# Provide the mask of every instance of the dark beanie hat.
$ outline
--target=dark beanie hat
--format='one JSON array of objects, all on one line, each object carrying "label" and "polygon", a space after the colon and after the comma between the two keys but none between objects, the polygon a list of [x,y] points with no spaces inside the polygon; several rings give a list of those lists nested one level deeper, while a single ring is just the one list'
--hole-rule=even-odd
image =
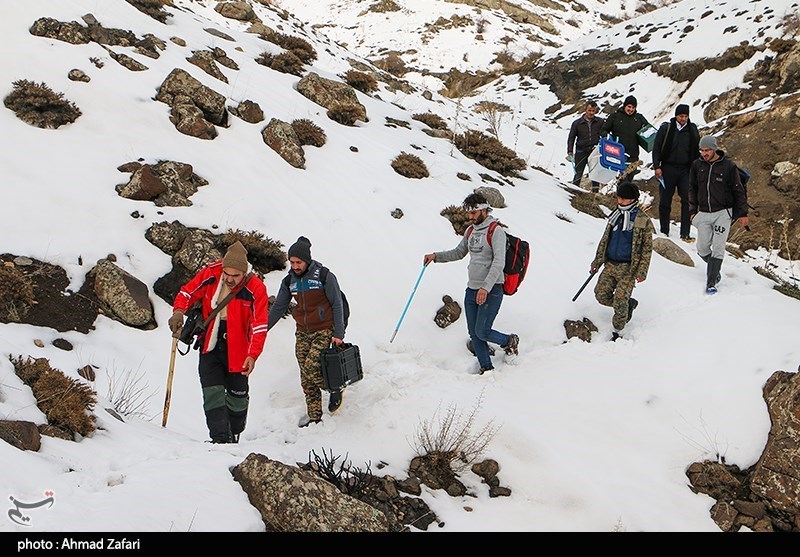
[{"label": "dark beanie hat", "polygon": [[306,237],[300,236],[294,244],[288,249],[288,257],[296,257],[309,264],[310,264],[312,260],[310,251],[311,243]]},{"label": "dark beanie hat", "polygon": [[620,183],[617,187],[617,196],[624,199],[628,199],[637,200],[639,197],[639,191],[637,187],[630,181]]},{"label": "dark beanie hat", "polygon": [[249,269],[247,258],[247,251],[243,244],[239,241],[237,241],[228,247],[222,261],[222,266],[239,270],[246,274]]},{"label": "dark beanie hat", "polygon": [[675,110],[675,116],[682,115],[682,114],[689,115],[690,111],[690,107],[686,104],[678,104]]},{"label": "dark beanie hat", "polygon": [[637,108],[637,100],[635,96],[631,95],[630,95],[625,98],[623,105],[623,107],[628,105],[632,105]]}]

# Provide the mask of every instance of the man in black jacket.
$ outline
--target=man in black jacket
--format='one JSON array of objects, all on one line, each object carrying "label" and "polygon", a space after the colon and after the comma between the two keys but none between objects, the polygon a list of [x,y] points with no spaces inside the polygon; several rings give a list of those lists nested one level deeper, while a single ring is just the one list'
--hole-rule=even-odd
[{"label": "man in black jacket", "polygon": [[689,173],[691,164],[699,155],[699,144],[700,138],[697,126],[689,120],[689,105],[680,103],[675,110],[675,117],[661,125],[656,136],[652,153],[654,171],[661,185],[659,192],[659,216],[661,233],[668,236],[670,227],[670,215],[673,196],[677,188],[681,203],[680,238],[686,242],[693,242],[690,233],[691,219],[689,209]]},{"label": "man in black jacket", "polygon": [[[567,141],[567,155],[574,165],[573,185],[579,186],[588,161],[589,156],[594,148],[598,144],[600,137],[600,130],[605,121],[604,119],[596,116],[598,109],[597,103],[591,100],[586,103],[584,114],[572,123]],[[592,180],[591,187],[593,192],[599,192],[599,183]]]},{"label": "man in black jacket", "polygon": [[714,294],[718,291],[716,286],[721,277],[720,272],[726,244],[732,222],[736,220],[744,227],[748,226],[748,206],[746,190],[742,184],[736,164],[725,157],[725,153],[718,148],[716,139],[712,136],[705,136],[699,141],[700,157],[692,163],[690,173],[689,203],[693,223],[697,229],[697,253],[707,264],[707,274],[706,289],[707,294]]},{"label": "man in black jacket", "polygon": [[[637,112],[637,100],[633,95],[629,95],[623,102],[623,107],[619,109],[607,119],[601,129],[601,136],[609,135],[624,145],[628,165],[639,160],[639,146],[637,133],[645,126],[650,124],[641,113]],[[635,170],[628,174],[626,179],[630,181],[639,172]]]}]

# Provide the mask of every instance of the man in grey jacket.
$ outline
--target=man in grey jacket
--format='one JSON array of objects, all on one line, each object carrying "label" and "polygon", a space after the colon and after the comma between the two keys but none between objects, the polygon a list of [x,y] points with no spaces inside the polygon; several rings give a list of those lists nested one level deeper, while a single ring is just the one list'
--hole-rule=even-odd
[{"label": "man in grey jacket", "polygon": [[518,354],[519,337],[515,334],[505,334],[493,329],[493,323],[499,311],[504,295],[503,291],[506,236],[505,231],[489,213],[492,209],[484,196],[476,192],[464,198],[463,206],[472,224],[467,229],[460,243],[454,249],[426,254],[423,261],[425,266],[432,262],[443,263],[463,259],[469,252],[468,279],[464,302],[468,331],[475,355],[479,362],[481,374],[494,369],[490,357],[488,341],[501,346],[509,356]]}]

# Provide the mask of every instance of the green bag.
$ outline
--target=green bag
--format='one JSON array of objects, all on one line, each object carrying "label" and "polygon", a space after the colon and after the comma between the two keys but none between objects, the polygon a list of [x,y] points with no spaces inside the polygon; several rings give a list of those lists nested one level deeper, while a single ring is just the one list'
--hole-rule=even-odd
[{"label": "green bag", "polygon": [[640,147],[649,153],[652,152],[657,131],[652,125],[646,124],[637,132],[637,141]]}]

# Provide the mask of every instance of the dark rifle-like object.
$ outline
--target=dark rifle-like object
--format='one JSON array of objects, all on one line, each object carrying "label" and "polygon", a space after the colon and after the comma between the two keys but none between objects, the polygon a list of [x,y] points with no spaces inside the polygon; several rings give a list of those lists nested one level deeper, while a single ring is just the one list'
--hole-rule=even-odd
[{"label": "dark rifle-like object", "polygon": [[582,292],[586,287],[599,270],[599,268],[591,272],[589,276],[579,289],[572,299],[572,302],[575,302]]}]

